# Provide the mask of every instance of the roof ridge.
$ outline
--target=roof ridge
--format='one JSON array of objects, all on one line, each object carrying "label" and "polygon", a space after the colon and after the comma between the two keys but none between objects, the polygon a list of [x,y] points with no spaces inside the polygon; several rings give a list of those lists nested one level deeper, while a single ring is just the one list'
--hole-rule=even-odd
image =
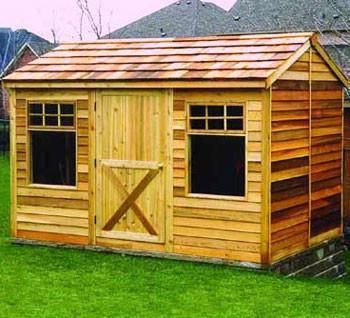
[{"label": "roof ridge", "polygon": [[202,3],[201,2],[200,0],[193,0],[191,1],[195,1],[194,6],[194,17],[192,27],[192,34],[196,34],[197,24],[198,24],[199,10],[200,7],[198,6]]},{"label": "roof ridge", "polygon": [[185,42],[202,41],[204,40],[209,41],[224,40],[247,39],[253,39],[276,38],[303,37],[312,37],[316,32],[293,32],[289,33],[277,32],[271,33],[264,32],[252,34],[253,33],[241,34],[226,34],[218,35],[202,36],[177,38],[173,37],[165,38],[127,38],[107,39],[103,39],[91,41],[67,42],[63,42],[59,45],[79,45],[92,44],[125,43],[131,43],[168,42]]}]

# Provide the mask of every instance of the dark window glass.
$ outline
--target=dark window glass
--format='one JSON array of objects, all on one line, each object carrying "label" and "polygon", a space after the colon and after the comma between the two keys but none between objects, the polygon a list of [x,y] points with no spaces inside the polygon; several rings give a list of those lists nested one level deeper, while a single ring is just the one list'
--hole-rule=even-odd
[{"label": "dark window glass", "polygon": [[35,114],[42,114],[43,110],[43,105],[41,104],[31,104],[29,105],[30,109],[29,108],[30,113]]},{"label": "dark window glass", "polygon": [[61,117],[61,126],[74,126],[74,117]]},{"label": "dark window glass", "polygon": [[35,116],[31,115],[29,121],[29,125],[32,126],[42,126],[43,124],[43,119],[41,115],[39,116]]},{"label": "dark window glass", "polygon": [[224,128],[224,119],[209,119],[208,122],[208,129],[213,130],[223,130]]},{"label": "dark window glass", "polygon": [[201,120],[191,120],[191,129],[203,129],[207,128],[205,126],[205,120],[199,119]]},{"label": "dark window glass", "polygon": [[32,182],[37,184],[60,185],[68,185],[72,186],[76,184],[76,149],[75,132],[39,132],[33,131],[31,134],[31,154],[32,176]]},{"label": "dark window glass", "polygon": [[72,104],[61,104],[61,114],[74,114],[74,108]]},{"label": "dark window glass", "polygon": [[45,125],[48,126],[58,126],[58,117],[54,116],[45,116]]},{"label": "dark window glass", "polygon": [[224,107],[222,106],[208,106],[208,116],[211,117],[217,117],[224,116]]},{"label": "dark window glass", "polygon": [[190,106],[190,116],[193,117],[205,117],[206,113],[205,111],[206,107],[204,106]]},{"label": "dark window glass", "polygon": [[230,119],[228,120],[227,121],[227,129],[230,130],[243,130],[243,120],[241,119]]},{"label": "dark window glass", "polygon": [[227,106],[227,116],[243,116],[243,107],[241,106]]},{"label": "dark window glass", "polygon": [[58,114],[58,105],[56,104],[45,104],[45,113],[48,114]]},{"label": "dark window glass", "polygon": [[191,167],[191,193],[208,194],[239,196],[245,196],[245,137],[235,136],[195,135],[191,135],[191,152],[191,159],[190,163]]}]

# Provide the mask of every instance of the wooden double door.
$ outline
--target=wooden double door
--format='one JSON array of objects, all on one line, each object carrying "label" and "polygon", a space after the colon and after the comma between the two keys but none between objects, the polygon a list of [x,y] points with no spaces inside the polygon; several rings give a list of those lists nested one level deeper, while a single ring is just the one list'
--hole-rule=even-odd
[{"label": "wooden double door", "polygon": [[159,243],[165,243],[168,232],[166,225],[170,214],[171,187],[170,176],[171,171],[170,132],[170,93],[166,90],[147,90],[109,91],[99,91],[97,95],[96,128],[96,150],[97,154],[96,175],[96,237]]}]

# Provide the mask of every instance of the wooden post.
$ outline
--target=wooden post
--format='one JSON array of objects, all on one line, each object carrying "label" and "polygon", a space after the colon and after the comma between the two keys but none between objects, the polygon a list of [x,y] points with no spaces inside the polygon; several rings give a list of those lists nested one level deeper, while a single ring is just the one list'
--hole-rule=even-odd
[{"label": "wooden post", "polygon": [[11,208],[10,206],[11,214],[11,237],[17,237],[17,222],[16,218],[17,198],[17,175],[16,152],[16,93],[14,89],[8,90],[9,94],[10,108],[10,157],[11,177],[10,181],[11,195]]},{"label": "wooden post", "polygon": [[262,165],[262,205],[261,228],[261,262],[264,264],[269,264],[271,259],[271,202],[270,198],[271,194],[271,125],[271,106],[272,86],[268,89],[263,92],[264,99],[263,110],[263,132]]},{"label": "wooden post", "polygon": [[89,95],[89,180],[89,217],[89,245],[96,245],[96,226],[95,222],[96,218],[96,189],[96,165],[95,167],[96,159],[96,149],[95,145],[96,135],[96,90],[90,90]]}]

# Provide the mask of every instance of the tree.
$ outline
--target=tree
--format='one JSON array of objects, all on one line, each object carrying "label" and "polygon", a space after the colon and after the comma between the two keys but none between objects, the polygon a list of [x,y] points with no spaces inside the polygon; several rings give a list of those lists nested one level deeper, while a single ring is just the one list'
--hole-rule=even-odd
[{"label": "tree", "polygon": [[101,2],[99,2],[99,5],[96,14],[93,14],[92,11],[89,1],[90,0],[76,0],[76,3],[80,11],[79,30],[79,34],[78,34],[81,41],[83,38],[83,34],[84,18],[86,18],[89,26],[96,37],[99,39],[102,37],[103,28],[102,25],[102,17]]}]

